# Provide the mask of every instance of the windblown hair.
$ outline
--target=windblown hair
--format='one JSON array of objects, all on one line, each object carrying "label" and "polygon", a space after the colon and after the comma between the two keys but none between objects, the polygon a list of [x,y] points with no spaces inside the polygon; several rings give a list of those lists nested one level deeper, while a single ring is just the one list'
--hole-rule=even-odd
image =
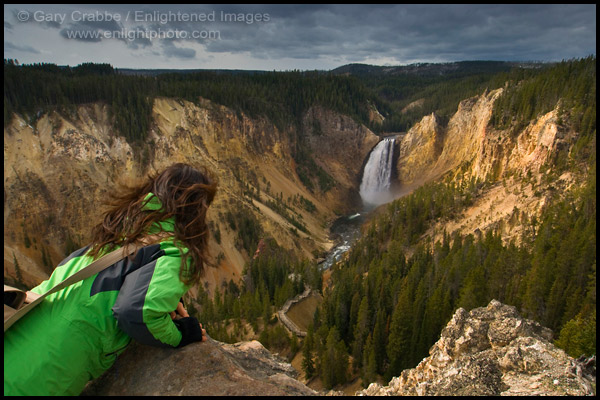
[{"label": "windblown hair", "polygon": [[[180,276],[181,281],[187,284],[197,283],[204,272],[204,266],[206,261],[209,232],[206,222],[206,213],[215,195],[217,187],[216,179],[205,168],[197,169],[187,164],[177,163],[154,175],[150,175],[142,184],[131,186],[123,185],[113,193],[107,203],[110,208],[105,213],[102,222],[92,229],[92,245],[89,255],[95,258],[102,254],[103,250],[111,251],[117,247],[132,244],[141,245],[144,238],[148,237],[152,226],[174,216],[174,242],[178,247],[178,242],[189,249],[182,257]],[[161,208],[157,210],[143,209],[146,204],[145,198],[150,191],[163,203]],[[188,257],[192,257],[188,268]]]}]

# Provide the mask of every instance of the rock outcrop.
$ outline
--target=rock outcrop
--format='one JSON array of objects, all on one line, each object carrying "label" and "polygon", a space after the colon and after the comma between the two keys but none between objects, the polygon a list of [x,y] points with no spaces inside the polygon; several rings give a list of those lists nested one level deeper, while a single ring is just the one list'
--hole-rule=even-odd
[{"label": "rock outcrop", "polygon": [[152,395],[156,396],[179,395],[218,396],[288,395],[305,396],[319,394],[295,379],[297,374],[290,364],[273,355],[257,341],[243,342],[230,345],[209,338],[206,342],[191,344],[180,349],[158,348],[133,343],[104,375],[89,383],[82,394],[86,396],[109,395],[121,396],[136,395]]},{"label": "rock outcrop", "polygon": [[[417,367],[404,371],[385,386],[374,383],[355,395],[449,395],[462,396],[485,395],[595,395],[595,357],[587,360],[575,360],[551,343],[552,332],[536,322],[522,318],[514,307],[492,300],[487,307],[477,308],[468,312],[460,307],[442,332],[440,339],[430,350],[430,356],[422,360]],[[89,383],[82,395],[230,395],[244,396],[253,395],[322,395],[297,380],[297,373],[290,364],[267,350],[257,341],[227,344],[208,338],[207,342],[191,344],[181,349],[157,348],[133,343],[104,375]],[[331,391],[331,395],[342,394]]]},{"label": "rock outcrop", "polygon": [[393,378],[386,387],[374,383],[356,395],[455,395],[460,396],[487,395],[595,395],[595,359],[592,371],[586,370],[586,366],[570,357],[551,343],[552,332],[533,321],[522,318],[514,307],[492,300],[487,307],[476,308],[468,312],[460,307],[443,331],[438,342],[431,347],[430,356],[421,361],[417,367],[402,372],[400,376]]},{"label": "rock outcrop", "polygon": [[367,160],[370,152],[379,141],[379,137],[363,125],[358,124],[351,118],[320,107],[315,106],[310,108],[306,113],[303,122],[305,133],[304,137],[316,164],[337,181],[336,185],[323,196],[330,202],[340,214],[345,214],[361,203],[357,188],[359,187],[362,176],[363,163]]},{"label": "rock outcrop", "polygon": [[409,130],[399,143],[398,159],[397,166],[397,175],[400,182],[404,185],[410,184],[427,179],[428,175],[441,153],[443,141],[443,131],[435,114],[433,113],[424,117]]}]

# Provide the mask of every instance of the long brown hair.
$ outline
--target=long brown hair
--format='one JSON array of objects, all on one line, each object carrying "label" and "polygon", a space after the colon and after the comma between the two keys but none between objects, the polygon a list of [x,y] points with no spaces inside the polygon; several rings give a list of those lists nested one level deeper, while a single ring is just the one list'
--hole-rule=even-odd
[{"label": "long brown hair", "polygon": [[[174,218],[174,227],[175,245],[178,241],[190,250],[183,253],[179,279],[188,285],[198,282],[204,271],[209,234],[206,222],[206,213],[216,193],[217,183],[213,175],[205,168],[197,169],[187,164],[177,163],[156,174],[150,176],[141,184],[130,186],[121,184],[119,189],[112,194],[107,202],[109,210],[104,213],[103,221],[92,229],[92,246],[89,254],[93,257],[98,257],[103,249],[109,250],[130,244],[141,244],[143,239],[148,236],[151,227],[156,226],[163,228],[161,224],[156,224],[170,218]],[[159,209],[148,209],[146,197],[149,193],[153,193],[160,201],[162,205]],[[188,267],[187,258],[192,257]]]}]

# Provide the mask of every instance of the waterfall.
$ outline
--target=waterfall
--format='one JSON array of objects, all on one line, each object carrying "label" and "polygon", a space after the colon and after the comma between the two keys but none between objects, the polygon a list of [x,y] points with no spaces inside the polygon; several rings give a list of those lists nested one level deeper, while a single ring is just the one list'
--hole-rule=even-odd
[{"label": "waterfall", "polygon": [[390,188],[393,164],[393,153],[395,138],[386,138],[378,143],[372,151],[364,169],[362,181],[360,187],[360,194],[363,202],[372,205],[379,205],[391,201],[393,197],[389,190]]}]

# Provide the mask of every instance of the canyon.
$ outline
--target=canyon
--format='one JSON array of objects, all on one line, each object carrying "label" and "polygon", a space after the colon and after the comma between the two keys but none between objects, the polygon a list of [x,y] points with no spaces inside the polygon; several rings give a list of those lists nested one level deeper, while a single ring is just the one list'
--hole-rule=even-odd
[{"label": "canyon", "polygon": [[[227,226],[224,215],[228,212],[243,209],[254,215],[267,235],[274,237],[280,245],[303,257],[312,257],[329,249],[333,244],[328,237],[328,226],[337,216],[351,212],[360,200],[356,192],[362,161],[378,140],[376,135],[348,117],[318,108],[310,109],[306,116],[307,126],[319,123],[325,133],[313,140],[308,129],[309,145],[315,160],[336,181],[335,186],[326,192],[307,190],[296,175],[291,146],[297,145],[290,138],[289,132],[281,132],[267,120],[254,120],[206,100],[197,104],[158,97],[153,106],[153,125],[147,143],[140,149],[113,135],[107,106],[100,104],[80,105],[72,116],[56,112],[42,115],[32,125],[16,116],[4,132],[5,175],[4,180],[5,197],[4,266],[5,276],[17,279],[17,270],[23,284],[31,287],[49,276],[53,266],[63,258],[69,245],[85,245],[90,227],[99,220],[102,200],[113,187],[115,181],[130,182],[177,161],[207,166],[219,179],[219,191],[208,215],[213,231],[220,231],[220,244],[211,236],[210,253],[216,268],[209,268],[205,283],[212,289],[223,282],[239,281],[243,267],[252,254],[236,245],[235,232]],[[278,198],[286,202],[290,212],[304,223],[309,233],[294,231],[290,222],[267,205]],[[310,213],[293,198],[315,204]],[[247,190],[261,193],[257,196],[247,196]]]},{"label": "canyon", "polygon": [[[210,249],[216,268],[209,269],[205,284],[212,288],[231,279],[238,281],[245,263],[250,257],[247,251],[235,245],[235,234],[224,221],[226,212],[243,208],[255,216],[267,235],[274,237],[280,245],[303,257],[320,256],[333,246],[328,230],[334,220],[363,208],[359,193],[363,169],[370,153],[380,139],[372,131],[348,117],[314,106],[304,114],[302,129],[314,161],[336,182],[328,191],[306,189],[298,177],[292,152],[297,143],[289,132],[282,132],[265,119],[253,119],[206,100],[197,103],[157,97],[153,107],[153,124],[146,144],[135,149],[121,137],[113,135],[107,106],[100,103],[81,105],[71,115],[55,112],[41,115],[30,124],[17,115],[4,132],[5,177],[4,254],[4,275],[16,279],[17,271],[24,285],[32,286],[49,275],[53,266],[66,255],[65,249],[85,244],[90,226],[99,219],[102,201],[117,180],[132,181],[176,161],[208,166],[219,179],[219,192],[208,214],[214,231],[220,231],[220,243],[211,237]],[[457,220],[444,222],[447,229],[468,233],[496,226],[518,209],[530,217],[541,211],[549,185],[544,183],[542,167],[554,150],[569,139],[556,122],[556,110],[540,116],[515,138],[487,127],[493,106],[502,88],[462,101],[447,126],[441,127],[434,114],[426,116],[406,133],[394,137],[394,171],[391,184],[392,195],[397,197],[426,182],[446,176],[461,182],[472,177],[494,181],[494,186],[479,197],[476,203]],[[291,213],[307,227],[305,232],[296,230],[288,220],[267,204],[279,198],[286,201]],[[576,177],[566,174],[552,183],[563,190],[576,183]],[[293,199],[300,198],[315,205],[311,213]],[[523,179],[527,175],[529,185],[523,186]],[[318,123],[319,133],[312,129]],[[248,190],[259,195],[248,196]]]},{"label": "canyon", "polygon": [[[439,241],[443,232],[466,234],[500,229],[504,241],[519,237],[522,225],[505,223],[515,215],[528,220],[538,216],[552,194],[580,184],[584,177],[571,172],[554,177],[545,167],[557,149],[572,143],[574,133],[559,123],[558,108],[538,116],[515,135],[489,127],[494,104],[504,89],[497,89],[463,100],[447,124],[442,124],[435,113],[425,116],[406,133],[379,136],[347,116],[315,105],[303,113],[301,127],[282,131],[265,118],[253,118],[203,98],[196,102],[159,97],[153,101],[151,130],[144,143],[131,144],[113,132],[109,107],[102,103],[83,104],[69,111],[42,113],[28,120],[17,114],[4,131],[5,194],[4,233],[4,278],[30,288],[49,276],[53,268],[68,252],[86,244],[89,228],[99,220],[103,200],[117,181],[131,182],[177,161],[207,166],[219,179],[219,192],[208,214],[213,234],[209,243],[212,264],[202,282],[210,294],[231,280],[240,282],[245,264],[252,258],[251,251],[240,246],[236,231],[228,224],[226,215],[244,210],[258,221],[264,234],[298,256],[318,260],[335,245],[328,231],[336,218],[363,210],[360,187],[368,159],[382,141],[388,141],[385,179],[393,199],[427,182],[442,179],[462,184],[473,178],[489,183],[472,204],[457,216],[436,222],[425,235]],[[460,394],[538,393],[589,394],[591,385],[575,372],[579,365],[552,347],[550,334],[537,327],[523,339],[514,334],[507,342],[520,340],[515,349],[501,350],[508,354],[486,364],[507,368],[491,370],[493,388],[464,389]],[[281,372],[259,342],[245,342],[232,345],[211,341],[168,354],[137,346],[127,352],[120,365],[139,363],[140,356],[150,360],[171,358],[176,361],[183,359],[183,350],[193,359],[210,359],[213,367],[235,352],[231,368],[221,374],[238,377],[249,373],[248,384],[237,387],[233,392],[204,392],[208,394],[315,394],[295,379],[286,365]],[[441,393],[455,381],[447,380],[435,385],[440,368],[452,363],[452,369],[438,376],[452,377],[467,364],[480,368],[478,353],[468,352],[470,359],[455,359],[449,350],[430,354],[445,362],[430,361],[388,384],[368,387],[362,394],[410,393],[415,394]],[[508,357],[530,348],[542,348],[544,354],[556,355],[567,371],[569,389],[558,392],[539,386],[562,378],[558,375],[536,375],[542,367],[532,370]],[[135,394],[182,393],[183,387],[144,388],[145,377],[132,375],[127,382],[112,371],[95,383],[90,393]],[[299,174],[299,167],[294,157],[302,144],[316,165],[334,182],[326,191],[316,184],[309,188]],[[528,388],[513,388],[498,376],[511,375],[510,362],[535,379]],[[481,327],[497,316],[485,316],[485,322],[463,322],[484,312],[459,310],[444,332],[455,330],[450,324]],[[496,302],[487,307],[516,326],[533,326]],[[263,374],[246,367],[239,371],[240,360],[252,360],[260,354],[270,360]],[[475,344],[472,351],[495,352],[497,346]],[[452,340],[463,344],[474,328]],[[185,378],[194,384],[188,393],[197,393],[196,375]],[[298,230],[290,220],[290,215],[307,229]],[[284,202],[286,214],[272,205]],[[266,386],[254,386],[254,379],[266,381]],[[371,110],[372,118],[382,117],[375,108]],[[451,340],[442,334],[441,344]],[[288,393],[277,385],[292,388]],[[133,387],[127,384],[134,381],[140,385]]]}]

